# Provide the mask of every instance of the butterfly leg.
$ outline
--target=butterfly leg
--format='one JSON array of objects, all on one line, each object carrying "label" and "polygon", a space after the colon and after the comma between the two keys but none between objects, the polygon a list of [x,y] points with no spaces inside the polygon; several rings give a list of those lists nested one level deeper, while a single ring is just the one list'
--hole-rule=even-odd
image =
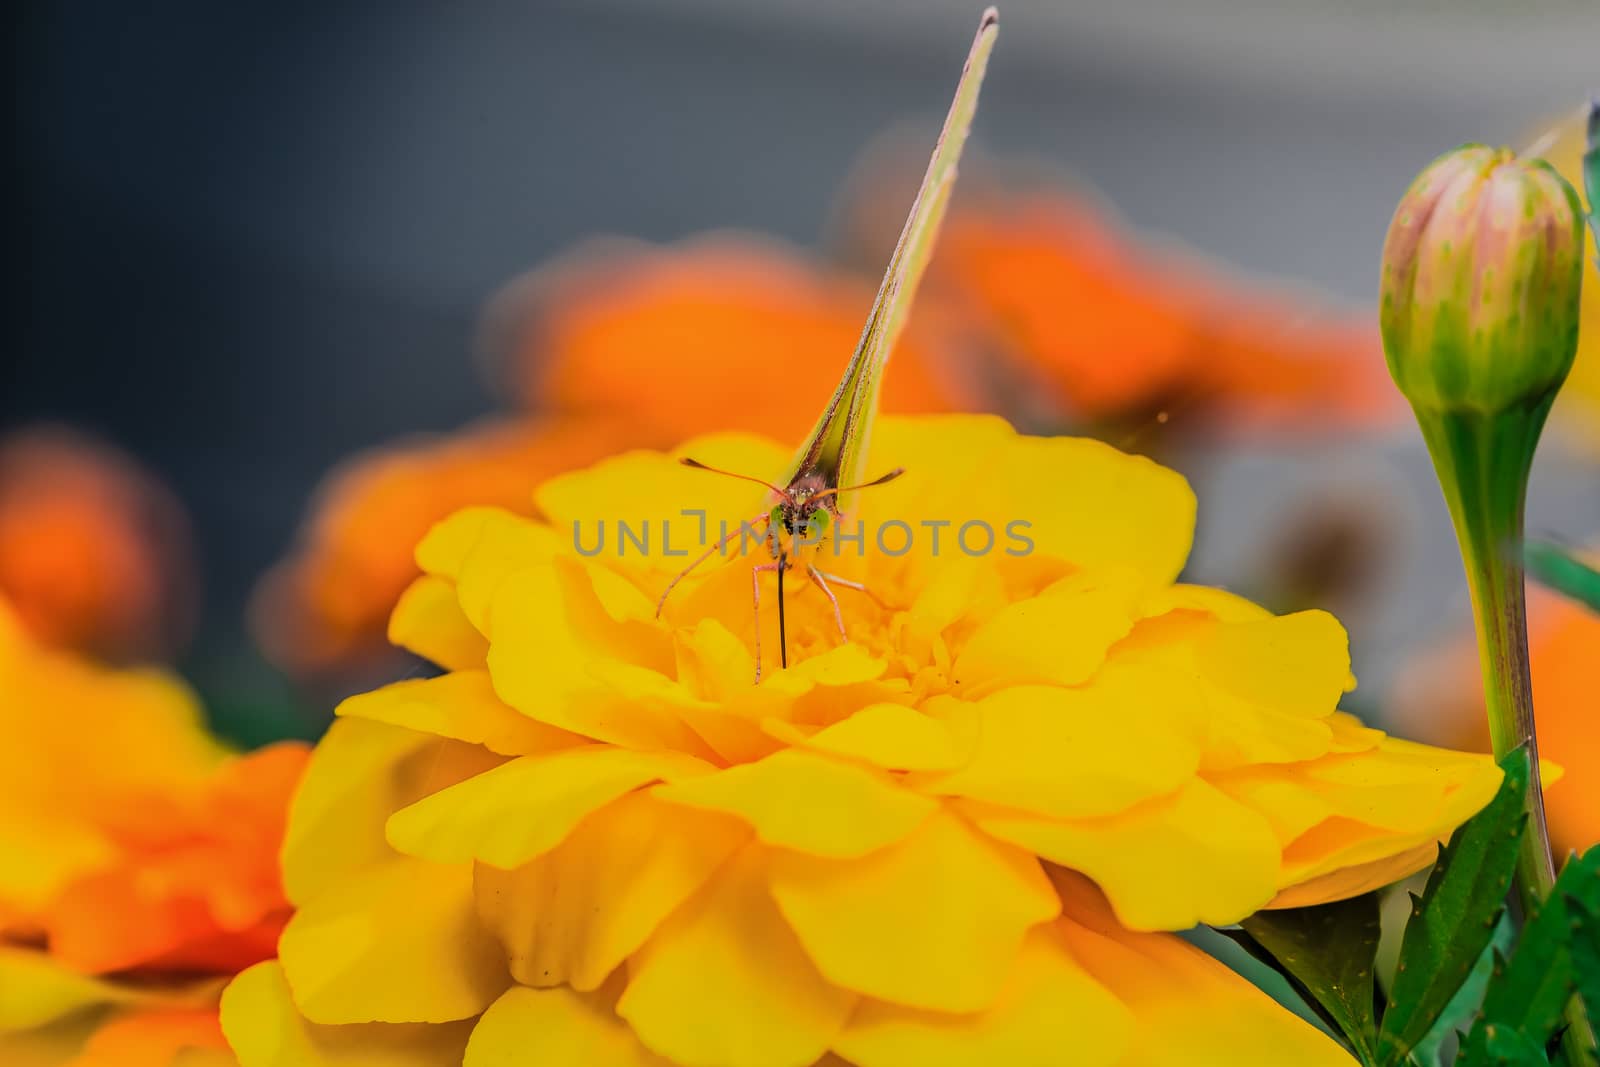
[{"label": "butterfly leg", "polygon": [[806,570],[809,578],[827,597],[832,607],[836,623],[842,641],[848,643],[849,639],[843,622],[841,610],[836,596],[832,590],[823,574],[813,566],[807,565]]},{"label": "butterfly leg", "polygon": [[876,595],[872,590],[862,583],[824,572],[814,571],[817,577],[824,580],[828,583],[857,591],[865,595],[881,608],[885,610],[891,610],[888,604]]},{"label": "butterfly leg", "polygon": [[752,530],[755,524],[765,521],[770,527],[770,522],[764,513],[754,517],[720,539],[673,578],[662,592],[656,604],[655,617],[660,618],[664,605],[675,587],[694,570],[713,555],[723,550],[736,536],[741,538],[741,550],[746,532]]},{"label": "butterfly leg", "polygon": [[775,561],[752,567],[752,597],[754,621],[754,634],[755,681],[759,683],[762,672],[759,575],[763,572],[778,572],[781,583],[783,562]]}]

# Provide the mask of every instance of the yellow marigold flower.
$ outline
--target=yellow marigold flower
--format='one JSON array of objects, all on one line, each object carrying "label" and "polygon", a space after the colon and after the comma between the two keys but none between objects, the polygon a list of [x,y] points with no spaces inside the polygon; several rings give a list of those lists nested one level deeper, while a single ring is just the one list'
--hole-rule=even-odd
[{"label": "yellow marigold flower", "polygon": [[[676,553],[695,542],[701,508],[711,529],[757,511],[749,484],[687,469],[668,455],[638,451],[547,482],[537,491],[538,521],[483,507],[454,514],[418,545],[422,576],[398,605],[391,632],[448,672],[351,698],[315,755],[291,814],[284,855],[287,892],[299,909],[280,941],[280,960],[247,970],[224,995],[223,1026],[245,1067],[340,1064],[356,1046],[389,1064],[559,1063],[760,1067],[1024,1064],[1062,1056],[1077,1064],[1348,1063],[1339,1048],[1167,931],[1237,920],[1264,906],[1316,903],[1382,885],[1429,863],[1437,842],[1493,795],[1501,774],[1491,760],[1392,740],[1335,709],[1350,680],[1345,631],[1322,611],[1278,617],[1226,592],[1174,583],[1190,548],[1196,501],[1180,475],[1091,440],[1025,438],[994,417],[883,418],[873,455],[908,468],[899,481],[858,494],[865,529],[947,518],[939,550],[918,526],[907,550],[827,555],[827,569],[873,592],[840,597],[847,644],[824,597],[794,580],[786,608],[789,669],[776,670],[776,612],[760,614],[769,672],[755,684],[750,560],[712,564],[685,580],[656,619],[656,598],[682,564],[653,522],[650,551],[589,551],[599,521],[661,519]],[[681,453],[727,469],[772,476],[785,468],[788,450],[757,436],[721,435],[691,441]],[[976,550],[975,521],[998,532],[997,544]]]},{"label": "yellow marigold flower", "polygon": [[0,808],[0,1061],[11,1067],[59,1063],[79,1067],[200,1067],[231,1062],[217,1021],[217,1000],[225,979],[272,954],[288,911],[278,863],[288,796],[306,761],[306,746],[287,743],[237,757],[207,735],[197,703],[184,687],[162,671],[110,671],[34,642],[0,602]]}]

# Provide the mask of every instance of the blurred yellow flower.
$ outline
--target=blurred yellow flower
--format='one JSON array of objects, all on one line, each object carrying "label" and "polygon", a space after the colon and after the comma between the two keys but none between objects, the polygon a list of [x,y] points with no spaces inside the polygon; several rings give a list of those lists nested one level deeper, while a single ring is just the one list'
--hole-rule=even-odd
[{"label": "blurred yellow flower", "polygon": [[[1335,709],[1350,681],[1345,632],[1324,612],[1277,617],[1226,592],[1174,583],[1190,548],[1196,502],[1180,475],[1090,440],[1022,438],[997,418],[949,416],[881,420],[873,452],[909,472],[859,499],[864,529],[948,519],[939,549],[919,524],[908,551],[828,555],[828,569],[873,591],[839,599],[851,642],[841,644],[827,600],[795,579],[787,603],[788,668],[754,679],[750,560],[717,562],[685,581],[657,620],[654,606],[701,522],[748,519],[759,503],[747,484],[687,469],[666,455],[638,451],[544,483],[535,497],[541,520],[475,507],[443,521],[417,547],[423,575],[401,599],[390,628],[397,642],[448,669],[346,700],[293,805],[284,853],[286,887],[298,910],[280,939],[280,960],[247,970],[224,995],[223,1026],[244,1067],[368,1063],[495,1065],[527,1062],[758,1067],[840,1062],[875,1067],[1033,1062],[1052,1048],[1083,1064],[1349,1063],[1337,1046],[1165,931],[1237,920],[1261,907],[1326,901],[1384,884],[1427,865],[1438,842],[1493,794],[1501,775],[1490,760],[1392,740]],[[781,475],[789,454],[764,438],[727,434],[691,441],[681,453],[743,473]],[[651,551],[588,552],[599,523],[652,521]],[[1032,552],[977,551],[966,522],[1010,532],[1022,520]],[[761,613],[765,648],[779,647],[775,612]]]},{"label": "blurred yellow flower", "polygon": [[186,1048],[226,1055],[217,1021],[217,998],[223,979],[272,954],[288,910],[278,863],[288,796],[305,763],[306,747],[288,743],[237,757],[208,737],[194,697],[172,677],[157,671],[109,671],[35,643],[0,601],[0,866],[0,1062],[167,1067]]}]

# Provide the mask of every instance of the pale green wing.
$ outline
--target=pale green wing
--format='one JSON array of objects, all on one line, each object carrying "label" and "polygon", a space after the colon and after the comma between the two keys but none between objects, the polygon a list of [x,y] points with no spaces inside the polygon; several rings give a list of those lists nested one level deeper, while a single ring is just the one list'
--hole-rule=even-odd
[{"label": "pale green wing", "polygon": [[984,12],[941,133],[871,309],[860,340],[839,385],[798,456],[790,482],[818,473],[829,486],[853,485],[862,481],[869,429],[877,411],[879,387],[884,367],[906,322],[918,286],[934,246],[972,122],[983,77],[997,35],[998,13],[993,7]]}]

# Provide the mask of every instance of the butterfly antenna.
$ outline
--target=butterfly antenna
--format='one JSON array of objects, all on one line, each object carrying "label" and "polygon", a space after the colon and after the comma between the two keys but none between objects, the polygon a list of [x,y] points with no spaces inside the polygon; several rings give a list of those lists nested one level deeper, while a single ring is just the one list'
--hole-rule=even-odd
[{"label": "butterfly antenna", "polygon": [[840,487],[824,490],[815,494],[811,499],[817,499],[823,497],[882,485],[892,481],[905,473],[905,468],[901,467],[892,470],[881,476],[870,481],[851,486]]},{"label": "butterfly antenna", "polygon": [[712,467],[690,457],[681,457],[680,464],[691,468],[751,482],[762,485],[785,500],[790,500],[790,494],[785,490],[770,482],[760,478],[723,469]]}]

